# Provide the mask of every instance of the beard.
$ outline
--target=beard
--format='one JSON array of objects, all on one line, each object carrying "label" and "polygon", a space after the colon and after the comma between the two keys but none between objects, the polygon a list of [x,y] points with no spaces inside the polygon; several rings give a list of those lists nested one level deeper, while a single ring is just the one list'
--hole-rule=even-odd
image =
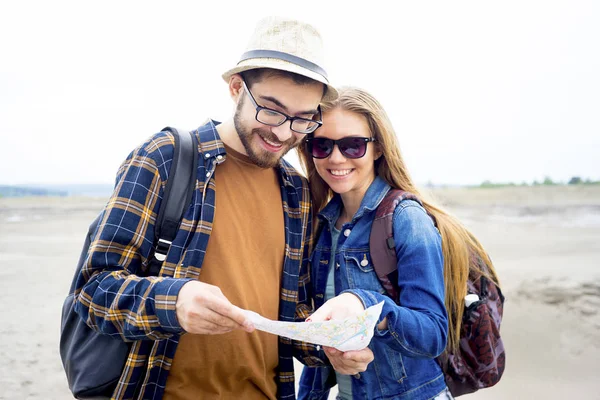
[{"label": "beard", "polygon": [[[256,128],[248,130],[242,121],[241,115],[241,111],[244,101],[240,101],[237,105],[233,120],[235,128],[247,155],[254,164],[262,168],[272,168],[278,165],[280,159],[291,149],[299,145],[300,140],[296,141],[294,135],[288,140],[282,143],[267,127],[266,129]],[[272,153],[266,150],[259,148],[259,144],[255,150],[252,145],[254,135],[260,136],[272,142],[277,143],[282,145],[282,149],[277,153]]]}]

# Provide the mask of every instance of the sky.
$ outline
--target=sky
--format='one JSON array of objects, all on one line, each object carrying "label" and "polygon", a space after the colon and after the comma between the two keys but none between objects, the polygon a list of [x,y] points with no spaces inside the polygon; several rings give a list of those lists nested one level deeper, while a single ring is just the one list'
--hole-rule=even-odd
[{"label": "sky", "polygon": [[375,1],[263,1],[259,2],[143,1],[23,1],[0,2],[0,184],[40,184],[113,183],[117,168],[131,150],[166,125],[193,130],[209,118],[223,120],[231,116],[234,108],[221,74],[236,64],[255,26],[263,16],[274,15],[297,18],[315,25],[324,39],[326,68],[332,84],[360,86],[375,95],[385,107],[399,138],[401,150],[413,179],[420,184],[477,184],[487,180],[495,182],[531,182],[548,176],[557,181],[568,181],[573,175],[600,181],[600,2],[596,1]]}]

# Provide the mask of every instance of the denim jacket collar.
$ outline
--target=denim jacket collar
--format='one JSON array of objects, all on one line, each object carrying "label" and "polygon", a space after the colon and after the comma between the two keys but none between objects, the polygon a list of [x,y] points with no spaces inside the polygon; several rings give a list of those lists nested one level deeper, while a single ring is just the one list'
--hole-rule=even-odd
[{"label": "denim jacket collar", "polygon": [[[376,176],[374,180],[369,187],[362,200],[359,208],[352,220],[353,223],[364,215],[365,212],[372,211],[376,209],[390,189],[390,187],[381,177]],[[330,226],[335,223],[340,213],[342,205],[341,195],[335,194],[331,201],[327,204],[319,214],[319,218],[328,222]]]}]

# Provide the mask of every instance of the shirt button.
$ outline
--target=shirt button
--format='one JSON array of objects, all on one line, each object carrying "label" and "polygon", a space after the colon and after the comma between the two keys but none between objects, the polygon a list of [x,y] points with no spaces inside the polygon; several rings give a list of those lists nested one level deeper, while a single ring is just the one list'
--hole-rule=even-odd
[{"label": "shirt button", "polygon": [[209,158],[210,157],[210,153],[205,153],[205,158]]},{"label": "shirt button", "polygon": [[360,265],[364,267],[368,265],[368,261],[367,259],[363,259],[360,263]]},{"label": "shirt button", "polygon": [[350,229],[345,229],[343,233],[345,237],[348,237],[350,235],[351,231]]}]

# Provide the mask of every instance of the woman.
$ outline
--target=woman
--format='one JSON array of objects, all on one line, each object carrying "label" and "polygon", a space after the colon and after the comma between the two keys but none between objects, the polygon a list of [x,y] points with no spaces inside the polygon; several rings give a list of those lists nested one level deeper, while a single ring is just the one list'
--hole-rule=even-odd
[{"label": "woman", "polygon": [[[467,284],[469,251],[476,251],[489,266],[496,281],[494,270],[482,247],[458,221],[423,197],[412,182],[400,153],[395,133],[385,112],[377,100],[365,91],[355,88],[341,88],[338,101],[323,106],[323,126],[307,139],[298,152],[310,182],[315,210],[319,211],[320,233],[311,260],[311,273],[315,289],[315,307],[319,309],[310,317],[312,321],[343,318],[361,312],[367,307],[384,301],[384,307],[371,344],[374,360],[362,374],[343,375],[343,368],[335,364],[340,355],[335,349],[325,348],[334,368],[305,368],[301,377],[299,399],[327,399],[329,389],[337,380],[340,399],[364,399],[369,398],[451,399],[441,369],[435,359],[446,347],[457,348]],[[414,193],[423,202],[423,206],[412,200],[403,200],[394,211],[393,227],[398,265],[399,306],[386,295],[374,271],[369,250],[369,235],[376,208],[391,187]],[[449,320],[447,310],[455,310]],[[444,275],[453,277],[444,283]]]}]

